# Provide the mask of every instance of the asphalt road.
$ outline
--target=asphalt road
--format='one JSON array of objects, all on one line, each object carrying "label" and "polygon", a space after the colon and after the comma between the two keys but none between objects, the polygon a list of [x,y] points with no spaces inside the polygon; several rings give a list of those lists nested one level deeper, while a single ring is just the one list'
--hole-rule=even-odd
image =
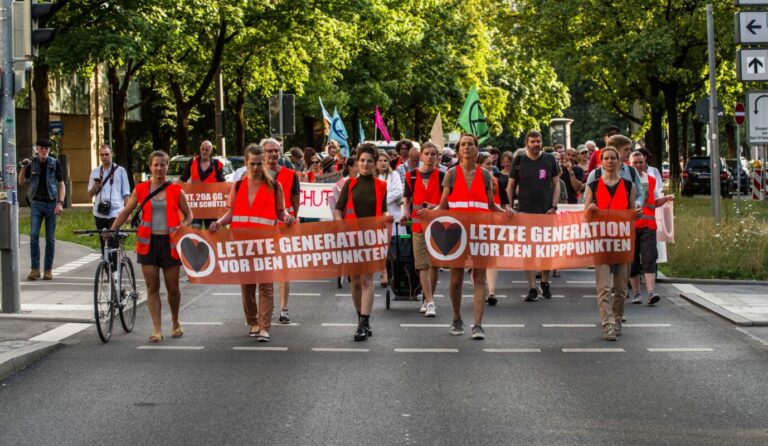
[{"label": "asphalt road", "polygon": [[[471,299],[464,299],[465,336],[449,335],[451,316],[444,272],[438,290],[438,318],[426,319],[419,314],[417,302],[393,302],[390,310],[384,309],[384,289],[379,288],[372,320],[375,335],[365,343],[353,343],[355,316],[347,286],[339,291],[334,280],[294,284],[290,312],[296,325],[272,327],[272,343],[260,345],[246,335],[238,288],[184,285],[182,316],[187,333],[179,340],[167,338],[160,347],[184,347],[188,349],[146,349],[151,324],[145,307],[140,308],[135,333],[123,334],[118,324],[110,344],[101,344],[94,327],[67,338],[65,347],[2,383],[0,391],[0,444],[134,444],[395,445],[511,444],[542,445],[727,445],[768,443],[768,347],[736,330],[734,326],[672,295],[671,287],[658,307],[628,305],[624,335],[616,342],[601,341],[593,284],[593,271],[566,272],[551,285],[556,298],[532,303],[521,302],[526,289],[522,273],[501,272],[499,278],[500,305],[486,308],[485,326],[488,340],[474,341],[470,339]],[[360,351],[324,351],[316,349],[364,349]],[[607,349],[621,350],[572,351],[567,349]],[[248,350],[255,347],[268,347],[273,350]]]}]

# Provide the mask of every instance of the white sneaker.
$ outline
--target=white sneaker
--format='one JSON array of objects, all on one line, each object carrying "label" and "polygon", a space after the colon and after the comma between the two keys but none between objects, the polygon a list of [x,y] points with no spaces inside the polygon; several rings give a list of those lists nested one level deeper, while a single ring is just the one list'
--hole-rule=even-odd
[{"label": "white sneaker", "polygon": [[426,304],[426,308],[424,316],[427,317],[435,317],[436,315],[436,306],[433,302],[429,302],[431,303]]},{"label": "white sneaker", "polygon": [[428,303],[424,302],[421,307],[419,312],[423,314],[427,312],[427,304]]}]

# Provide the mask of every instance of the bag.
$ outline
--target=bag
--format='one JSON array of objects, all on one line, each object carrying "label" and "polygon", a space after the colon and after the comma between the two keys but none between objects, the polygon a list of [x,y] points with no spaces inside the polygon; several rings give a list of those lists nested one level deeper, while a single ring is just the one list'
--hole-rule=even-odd
[{"label": "bag", "polygon": [[148,195],[139,206],[135,212],[130,222],[131,228],[136,229],[139,227],[143,213],[143,208],[145,204],[155,196],[167,188],[172,182],[168,181],[162,185]]},{"label": "bag", "polygon": [[[97,206],[97,213],[104,215],[109,215],[112,206],[110,201],[100,201]],[[113,175],[116,170],[118,166],[114,163],[112,167],[106,178],[99,178],[102,185],[108,181],[110,182],[110,187],[113,187],[114,181]],[[101,199],[103,188],[99,192],[99,198]],[[110,194],[112,193],[112,189],[110,189]],[[101,174],[103,177],[103,172]]]}]

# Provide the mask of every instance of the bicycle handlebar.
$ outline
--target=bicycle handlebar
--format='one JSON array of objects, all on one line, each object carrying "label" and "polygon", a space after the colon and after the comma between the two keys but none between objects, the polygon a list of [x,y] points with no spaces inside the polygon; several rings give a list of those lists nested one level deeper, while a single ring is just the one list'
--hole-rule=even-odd
[{"label": "bicycle handlebar", "polygon": [[129,233],[135,233],[138,231],[135,229],[124,229],[112,230],[105,229],[101,230],[74,230],[73,233],[77,235],[95,235],[108,234]]}]

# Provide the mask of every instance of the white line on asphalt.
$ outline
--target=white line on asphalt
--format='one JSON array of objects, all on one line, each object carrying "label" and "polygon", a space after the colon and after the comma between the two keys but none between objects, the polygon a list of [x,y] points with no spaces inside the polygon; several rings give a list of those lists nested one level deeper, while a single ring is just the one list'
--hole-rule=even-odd
[{"label": "white line on asphalt", "polygon": [[420,323],[416,323],[414,324],[400,324],[400,327],[405,328],[446,328],[450,327],[450,324],[438,324],[424,323],[418,324]]},{"label": "white line on asphalt", "polygon": [[667,327],[671,327],[671,324],[663,324],[665,323],[655,324],[650,323],[648,324],[622,324],[623,327],[640,328],[652,328]]},{"label": "white line on asphalt", "polygon": [[76,323],[66,323],[56,328],[29,339],[29,341],[36,341],[57,342],[93,326],[92,324]]},{"label": "white line on asphalt", "polygon": [[445,296],[442,294],[434,294],[433,297],[438,298],[436,297],[442,298]]},{"label": "white line on asphalt", "polygon": [[[526,326],[523,324],[483,324],[482,327],[487,328],[523,328]],[[474,324],[472,324],[472,327],[474,327]]]},{"label": "white line on asphalt", "polygon": [[528,283],[527,280],[512,280],[514,281],[509,281],[509,283],[516,284],[526,284]]},{"label": "white line on asphalt", "polygon": [[57,286],[61,285],[68,286],[83,286],[92,287],[93,285],[89,283],[60,282],[56,281],[42,281],[38,282],[21,282],[19,286],[43,286],[50,285]]},{"label": "white line on asphalt", "polygon": [[321,293],[296,293],[292,292],[291,291],[290,296],[309,296],[307,297],[321,296]]},{"label": "white line on asphalt", "polygon": [[395,348],[394,351],[400,353],[458,353],[459,351],[458,349],[442,348]]},{"label": "white line on asphalt", "polygon": [[543,324],[541,325],[545,328],[583,328],[596,327],[596,325],[594,324]]},{"label": "white line on asphalt", "polygon": [[[552,295],[552,298],[565,298],[565,296],[563,295],[557,294],[559,295]],[[520,296],[523,298],[527,297],[527,294],[521,294]],[[543,297],[542,298],[543,300]]]},{"label": "white line on asphalt", "polygon": [[302,324],[298,323],[291,322],[286,324],[276,323],[272,325],[273,327],[276,326],[289,326],[287,327],[294,326],[299,326]]},{"label": "white line on asphalt", "polygon": [[580,281],[578,280],[569,280],[568,279],[567,284],[595,284],[595,281],[593,280]]},{"label": "white line on asphalt", "polygon": [[736,327],[736,331],[737,330],[755,340],[763,345],[768,346],[768,341],[766,341],[754,335],[739,327]]},{"label": "white line on asphalt", "polygon": [[92,311],[94,308],[93,304],[89,305],[77,304],[22,304],[21,308],[24,312],[25,310],[34,311],[45,311],[49,310],[64,311]]},{"label": "white line on asphalt", "polygon": [[[85,280],[93,282],[95,277],[91,276],[86,277],[74,276],[63,276],[59,275],[55,277],[58,279],[66,279]],[[144,280],[143,279],[135,278],[136,282],[144,282]]]},{"label": "white line on asphalt", "polygon": [[483,349],[484,352],[493,353],[541,353],[541,349],[533,348],[510,348],[506,349],[502,348],[503,349]]},{"label": "white line on asphalt", "polygon": [[223,322],[197,322],[183,321],[185,322],[181,322],[181,326],[185,325],[204,326],[219,326],[223,325]]},{"label": "white line on asphalt", "polygon": [[[336,293],[335,296],[338,297],[350,297],[353,295],[350,293]],[[381,294],[374,294],[374,297],[381,297]]]},{"label": "white line on asphalt", "polygon": [[370,349],[358,348],[312,348],[312,351],[319,352],[348,352],[361,353],[365,353],[370,351]]},{"label": "white line on asphalt", "polygon": [[350,323],[322,323],[321,326],[326,327],[357,327],[358,324]]},{"label": "white line on asphalt", "polygon": [[236,351],[288,351],[288,347],[233,347],[232,349]]},{"label": "white line on asphalt", "polygon": [[625,352],[624,348],[563,348],[561,352],[568,353],[616,353]]},{"label": "white line on asphalt", "polygon": [[597,295],[584,295],[581,297],[586,298],[597,298]]},{"label": "white line on asphalt", "polygon": [[202,350],[206,347],[202,346],[156,346],[144,345],[137,347],[137,349],[148,350]]},{"label": "white line on asphalt", "polygon": [[715,351],[711,348],[647,348],[647,351],[652,352],[712,352]]}]

